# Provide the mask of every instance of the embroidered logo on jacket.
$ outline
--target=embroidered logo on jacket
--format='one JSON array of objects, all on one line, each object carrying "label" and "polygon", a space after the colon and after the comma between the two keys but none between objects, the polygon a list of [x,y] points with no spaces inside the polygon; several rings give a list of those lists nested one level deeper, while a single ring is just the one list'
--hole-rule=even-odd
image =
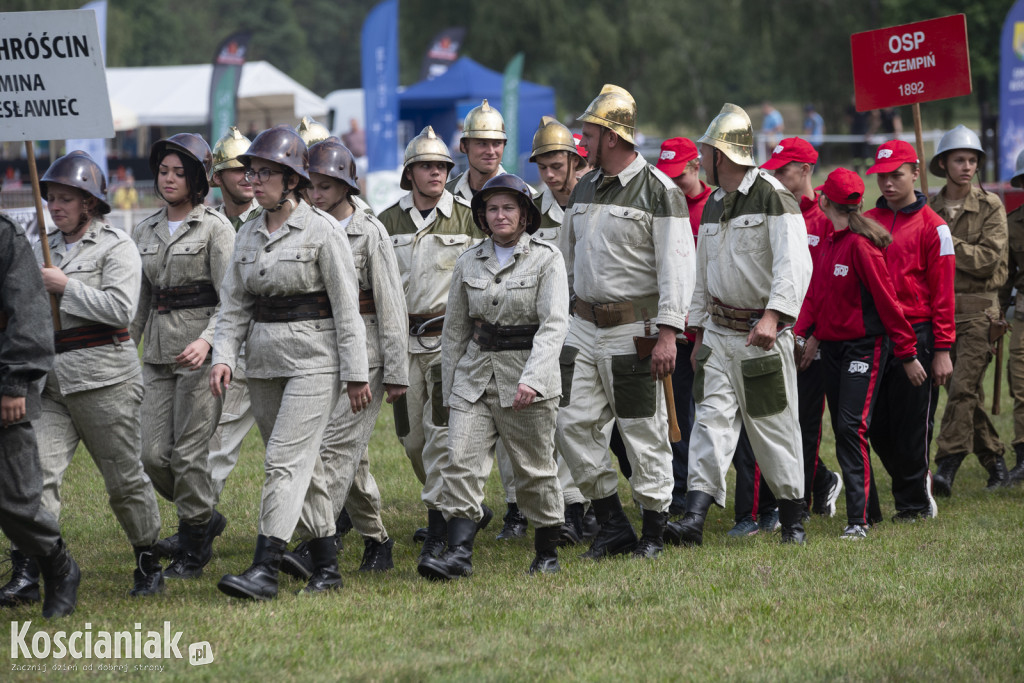
[{"label": "embroidered logo on jacket", "polygon": [[852,374],[865,374],[869,369],[868,363],[861,361],[852,361],[849,367],[848,372]]},{"label": "embroidered logo on jacket", "polygon": [[834,276],[846,276],[849,270],[848,266],[840,264],[836,264],[834,270]]},{"label": "embroidered logo on jacket", "polygon": [[820,237],[817,235],[812,235],[808,234],[808,246],[817,246],[820,241]]}]

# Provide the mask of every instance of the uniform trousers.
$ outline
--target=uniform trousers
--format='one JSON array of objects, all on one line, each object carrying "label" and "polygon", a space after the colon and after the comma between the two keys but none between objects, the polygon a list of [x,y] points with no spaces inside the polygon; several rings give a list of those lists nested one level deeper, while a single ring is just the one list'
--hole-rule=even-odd
[{"label": "uniform trousers", "polygon": [[[934,353],[934,338],[931,321],[913,324],[917,339],[917,358],[930,375],[919,388],[912,385],[902,367],[902,362],[890,353],[886,353],[885,366],[870,431],[870,443],[892,480],[892,490],[897,512],[928,513],[932,507],[929,486],[929,454],[938,390],[932,381],[931,370]],[[871,485],[868,522],[873,523],[883,519],[875,487]]]},{"label": "uniform trousers", "polygon": [[255,424],[255,419],[252,414],[247,378],[245,372],[244,353],[239,356],[228,388],[224,396],[221,415],[219,423],[209,445],[209,466],[214,487],[218,500],[223,491],[227,478],[236,466],[244,439]]},{"label": "uniform trousers", "polygon": [[52,374],[42,395],[42,410],[40,418],[33,423],[37,435],[43,478],[42,503],[53,516],[59,519],[61,510],[60,486],[79,443],[84,443],[103,478],[111,509],[133,546],[149,546],[156,542],[160,531],[160,515],[153,488],[141,462],[140,408],[143,400],[142,380],[139,375],[112,385],[61,396]]},{"label": "uniform trousers", "polygon": [[992,356],[989,338],[989,319],[983,314],[958,321],[956,325],[956,340],[951,352],[953,371],[948,387],[948,396],[937,441],[936,464],[948,457],[961,457],[974,452],[983,466],[990,466],[995,459],[1002,456],[1005,448],[984,407],[983,381]]},{"label": "uniform trousers", "polygon": [[803,371],[798,373],[797,377],[799,417],[804,457],[805,495],[807,508],[819,513],[824,513],[827,499],[833,483],[832,473],[819,456],[823,417],[826,402],[825,383],[825,373],[819,356]]},{"label": "uniform trousers", "polygon": [[845,341],[823,341],[820,346],[830,415],[835,435],[836,453],[843,478],[848,524],[865,526],[870,523],[869,500],[873,486],[871,471],[871,454],[868,437],[881,383],[886,372],[905,372],[899,368],[885,366],[889,345],[884,335]]},{"label": "uniform trousers", "polygon": [[0,528],[14,546],[30,557],[37,557],[49,554],[61,538],[57,518],[42,505],[43,472],[40,465],[36,437],[30,422],[21,422],[4,427],[0,425]]},{"label": "uniform trousers", "polygon": [[[588,501],[582,494],[573,479],[567,463],[556,450],[554,454],[557,470],[558,479],[563,501],[566,506],[577,503],[584,504]],[[496,458],[499,469],[499,473],[506,496],[506,503],[517,503],[515,489],[516,485],[513,467],[508,457],[508,452],[500,438],[495,446]]]},{"label": "uniform trousers", "polygon": [[409,386],[405,395],[396,402],[395,411],[396,432],[417,477],[423,486],[421,498],[428,509],[438,509],[442,481],[437,468],[438,461],[446,454],[448,443],[448,416],[441,393],[441,361],[440,350],[428,353],[409,354]]},{"label": "uniform trousers", "polygon": [[630,482],[635,499],[644,509],[659,512],[667,511],[672,501],[672,453],[668,438],[667,411],[661,386],[650,377],[650,358],[639,361],[632,337],[644,335],[644,324],[640,322],[602,328],[573,315],[563,350],[563,359],[575,354],[570,381],[562,384],[570,387],[568,404],[559,409],[556,431],[556,447],[568,464],[574,480],[583,495],[590,500],[606,498],[617,493],[618,475],[612,465],[608,450],[611,424],[615,419],[624,442],[631,471]]},{"label": "uniform trousers", "polygon": [[[369,386],[372,396],[371,403],[358,413],[353,413],[346,393],[340,394],[323,435],[320,451],[335,519],[343,508],[347,509],[354,529],[362,536],[383,543],[388,537],[380,515],[380,491],[368,465],[368,445],[385,396],[382,366],[369,369]],[[299,524],[299,535],[307,535],[312,532],[308,511],[305,505]],[[368,495],[351,496],[349,491],[355,491],[355,481],[360,481],[361,491]]]},{"label": "uniform trousers", "polygon": [[143,364],[144,393],[141,410],[142,442],[142,460],[144,468],[158,494],[176,504],[179,521],[195,526],[203,526],[211,519],[216,499],[209,463],[209,444],[220,418],[222,401],[212,395],[209,386],[210,363],[209,358],[200,369],[194,370],[171,364]]},{"label": "uniform trousers", "polygon": [[790,330],[779,332],[772,352],[746,345],[746,335],[739,333],[723,333],[707,327],[697,357],[698,363],[693,392],[696,405],[695,422],[690,445],[689,489],[703,492],[713,497],[718,505],[724,507],[726,498],[726,475],[738,442],[741,426],[745,426],[756,460],[767,483],[778,498],[784,500],[802,500],[804,484],[802,447],[798,417],[795,361],[793,355],[794,338]]},{"label": "uniform trousers", "polygon": [[491,453],[498,438],[505,443],[517,485],[518,506],[526,518],[538,528],[558,526],[564,523],[563,505],[552,448],[558,407],[556,398],[537,401],[518,411],[501,406],[497,384],[493,376],[482,396],[472,403],[452,393],[449,399],[450,411],[449,448],[439,464],[443,487],[439,506],[446,518],[481,519],[485,482],[491,468]]},{"label": "uniform trousers", "polygon": [[1013,319],[1008,341],[1007,373],[1009,390],[1014,402],[1013,412],[1014,434],[1013,442],[1015,446],[1024,442],[1024,321]]},{"label": "uniform trousers", "polygon": [[764,478],[756,459],[745,428],[742,428],[733,458],[733,465],[736,471],[734,506],[734,519],[736,523],[747,520],[757,521],[760,515],[777,509],[777,500]]},{"label": "uniform trousers", "polygon": [[335,534],[333,507],[327,487],[326,472],[320,453],[323,435],[340,392],[341,383],[335,372],[266,379],[249,378],[252,409],[265,444],[265,473],[259,521],[259,534],[289,541],[306,506],[306,531],[317,539]]}]

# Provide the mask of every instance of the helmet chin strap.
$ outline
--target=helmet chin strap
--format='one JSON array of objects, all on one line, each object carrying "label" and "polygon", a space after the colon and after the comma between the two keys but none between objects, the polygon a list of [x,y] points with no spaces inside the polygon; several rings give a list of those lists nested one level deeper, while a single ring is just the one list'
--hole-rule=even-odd
[{"label": "helmet chin strap", "polygon": [[722,153],[715,147],[713,150],[713,181],[716,187],[721,187],[719,179],[718,168],[718,163],[719,159],[718,155]]},{"label": "helmet chin strap", "polygon": [[84,230],[84,229],[90,222],[90,218],[88,212],[83,212],[77,224],[71,231],[67,232],[61,231],[65,237],[71,237],[75,236]]},{"label": "helmet chin strap", "polygon": [[296,208],[297,203],[292,196],[290,191],[286,191],[274,207],[266,210],[269,213],[273,213],[281,210],[286,203],[289,203],[292,209]]}]

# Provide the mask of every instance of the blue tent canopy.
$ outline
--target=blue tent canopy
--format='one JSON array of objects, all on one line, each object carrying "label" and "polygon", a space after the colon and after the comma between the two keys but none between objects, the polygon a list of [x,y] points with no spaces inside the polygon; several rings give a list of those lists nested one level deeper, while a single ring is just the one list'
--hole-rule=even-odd
[{"label": "blue tent canopy", "polygon": [[[399,94],[400,119],[410,121],[416,134],[426,125],[431,125],[439,137],[449,142],[457,127],[460,108],[464,114],[467,107],[478,105],[482,99],[488,99],[492,106],[500,110],[502,102],[503,74],[491,70],[465,56],[457,60],[442,76],[414,84]],[[520,82],[519,125],[517,149],[521,159],[529,157],[533,136],[543,115],[555,116],[555,96],[553,88],[525,81]],[[536,178],[535,168],[523,166],[524,171]]]}]

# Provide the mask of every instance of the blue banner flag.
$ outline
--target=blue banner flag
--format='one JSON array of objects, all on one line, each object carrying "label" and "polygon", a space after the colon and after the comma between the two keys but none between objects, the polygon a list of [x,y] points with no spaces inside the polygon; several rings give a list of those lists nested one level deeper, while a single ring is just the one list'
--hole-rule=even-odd
[{"label": "blue banner flag", "polygon": [[1016,158],[1024,148],[1024,0],[1017,0],[1007,14],[1003,27],[1001,43],[1000,88],[1000,121],[998,177],[1001,181],[1009,180],[1014,174]]},{"label": "blue banner flag", "polygon": [[362,82],[365,94],[366,120],[366,141],[369,172],[392,170],[400,167],[397,132],[399,111],[397,93],[399,73],[398,32],[398,0],[384,0],[373,8],[364,22],[361,33],[362,51]]}]

